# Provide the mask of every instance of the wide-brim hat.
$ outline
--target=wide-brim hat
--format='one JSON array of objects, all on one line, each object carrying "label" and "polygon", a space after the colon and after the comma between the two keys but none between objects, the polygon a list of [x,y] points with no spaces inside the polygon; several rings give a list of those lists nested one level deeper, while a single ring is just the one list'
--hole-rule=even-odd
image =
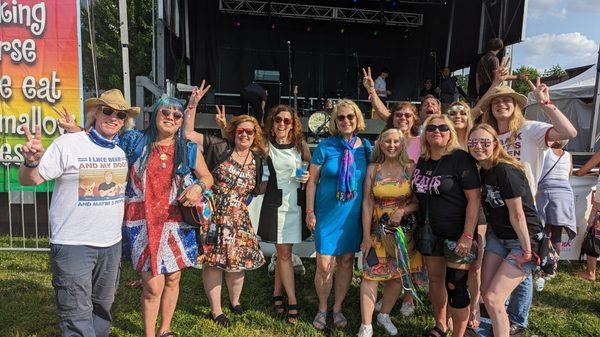
[{"label": "wide-brim hat", "polygon": [[511,97],[514,101],[516,105],[518,105],[523,110],[527,104],[527,97],[514,91],[511,87],[507,86],[498,86],[491,89],[490,94],[486,97],[481,105],[483,109],[489,109],[491,103],[494,98],[498,97],[507,96]]},{"label": "wide-brim hat", "polygon": [[126,112],[128,117],[132,118],[137,116],[140,112],[140,107],[131,107],[124,98],[122,92],[118,89],[111,89],[101,94],[99,98],[92,98],[85,100],[84,104],[84,108],[86,112],[92,108],[99,105],[107,106],[115,110],[122,111]]}]

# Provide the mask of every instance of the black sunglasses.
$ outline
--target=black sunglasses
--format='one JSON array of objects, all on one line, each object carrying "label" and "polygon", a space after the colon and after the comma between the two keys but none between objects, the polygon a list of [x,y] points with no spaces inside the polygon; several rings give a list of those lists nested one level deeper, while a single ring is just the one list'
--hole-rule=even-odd
[{"label": "black sunglasses", "polygon": [[116,113],[117,118],[121,120],[125,120],[127,118],[127,114],[125,112],[112,109],[112,108],[105,106],[103,106],[102,109],[102,113],[107,116],[110,116]]},{"label": "black sunglasses", "polygon": [[175,120],[178,120],[182,118],[184,114],[177,110],[176,111],[172,111],[167,109],[162,109],[161,112],[164,117],[169,117],[172,113],[174,121]]},{"label": "black sunglasses", "polygon": [[437,130],[439,130],[441,132],[448,132],[450,129],[448,125],[446,124],[435,125],[433,124],[429,124],[428,126],[427,124],[426,131],[429,132],[434,132]]}]

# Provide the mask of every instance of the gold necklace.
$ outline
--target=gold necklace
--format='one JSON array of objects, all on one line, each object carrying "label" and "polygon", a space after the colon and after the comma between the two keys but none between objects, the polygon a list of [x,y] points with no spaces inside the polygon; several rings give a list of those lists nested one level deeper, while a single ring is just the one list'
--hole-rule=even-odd
[{"label": "gold necklace", "polygon": [[159,158],[161,162],[160,165],[162,169],[166,169],[167,167],[167,165],[166,160],[168,159],[168,155],[164,152],[161,151],[160,145],[155,144],[155,147],[157,151],[159,154]]}]

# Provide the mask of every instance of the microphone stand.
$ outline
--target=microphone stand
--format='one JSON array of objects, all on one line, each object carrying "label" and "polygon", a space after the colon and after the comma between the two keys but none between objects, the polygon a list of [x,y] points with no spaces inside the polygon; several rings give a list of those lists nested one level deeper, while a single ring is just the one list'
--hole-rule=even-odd
[{"label": "microphone stand", "polygon": [[291,50],[291,43],[288,39],[287,43],[288,51],[288,105],[291,106],[292,102],[292,71]]},{"label": "microphone stand", "polygon": [[356,100],[359,100],[360,98],[360,88],[362,81],[361,75],[360,72],[359,60],[358,53],[354,51],[353,55],[355,59],[357,79],[356,84]]}]

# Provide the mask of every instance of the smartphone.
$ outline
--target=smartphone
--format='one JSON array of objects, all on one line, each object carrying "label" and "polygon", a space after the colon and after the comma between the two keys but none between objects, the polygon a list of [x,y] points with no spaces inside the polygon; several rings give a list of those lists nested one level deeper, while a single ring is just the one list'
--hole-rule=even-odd
[{"label": "smartphone", "polygon": [[371,247],[366,257],[367,266],[372,267],[378,264],[379,262],[378,258],[376,254],[376,250],[372,247]]}]

